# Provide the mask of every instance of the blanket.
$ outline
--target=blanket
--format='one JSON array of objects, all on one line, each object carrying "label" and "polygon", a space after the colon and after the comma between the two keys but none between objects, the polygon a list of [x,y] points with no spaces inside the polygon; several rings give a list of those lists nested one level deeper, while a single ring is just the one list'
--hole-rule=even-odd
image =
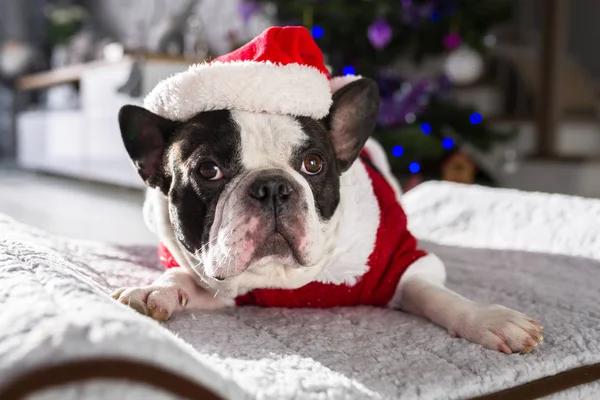
[{"label": "blanket", "polygon": [[148,284],[162,272],[153,248],[120,246],[60,238],[0,215],[0,397],[25,393],[39,386],[35,399],[171,399],[175,398],[276,399],[457,399],[483,397],[533,398],[551,394],[555,398],[591,398],[600,388],[600,329],[600,249],[596,244],[600,227],[600,201],[442,183],[423,184],[402,197],[412,229],[424,248],[438,254],[447,266],[449,287],[475,300],[499,303],[525,312],[545,325],[545,342],[531,354],[508,356],[450,336],[447,332],[423,319],[387,309],[361,308],[318,310],[261,309],[249,307],[207,312],[183,312],[161,325],[112,300],[108,295],[115,287]]}]

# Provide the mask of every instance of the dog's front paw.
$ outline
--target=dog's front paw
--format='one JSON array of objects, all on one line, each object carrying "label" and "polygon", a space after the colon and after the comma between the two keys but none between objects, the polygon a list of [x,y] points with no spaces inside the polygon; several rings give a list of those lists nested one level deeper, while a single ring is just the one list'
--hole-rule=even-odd
[{"label": "dog's front paw", "polygon": [[526,315],[499,305],[474,304],[471,308],[450,332],[451,335],[461,337],[482,345],[487,348],[500,351],[509,354],[515,352],[528,353],[543,340],[542,330],[543,326]]},{"label": "dog's front paw", "polygon": [[168,320],[174,311],[184,308],[188,300],[188,295],[176,285],[158,286],[151,285],[144,287],[120,288],[112,293],[112,297],[122,303],[127,305],[142,314],[149,316],[158,321],[164,321]]}]

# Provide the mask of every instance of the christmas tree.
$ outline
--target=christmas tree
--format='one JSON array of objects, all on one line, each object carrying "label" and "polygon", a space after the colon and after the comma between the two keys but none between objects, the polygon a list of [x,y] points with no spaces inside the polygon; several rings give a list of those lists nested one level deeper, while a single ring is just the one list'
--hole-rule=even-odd
[{"label": "christmas tree", "polygon": [[[374,1],[322,0],[245,0],[241,5],[240,12],[257,12],[259,6],[275,5],[276,17],[280,25],[303,25],[309,29],[323,52],[333,75],[357,74],[375,79],[380,86],[381,104],[378,125],[375,136],[386,148],[394,173],[403,178],[416,174],[423,179],[441,179],[440,170],[443,160],[465,146],[484,152],[490,150],[494,143],[506,137],[491,130],[476,109],[457,104],[448,96],[454,83],[466,83],[481,71],[483,64],[480,54],[485,52],[487,36],[493,26],[510,18],[512,5],[503,1],[465,0],[383,0]],[[411,81],[402,76],[399,60],[409,59],[417,68],[423,60],[432,55],[447,56],[446,67],[438,73]]]}]

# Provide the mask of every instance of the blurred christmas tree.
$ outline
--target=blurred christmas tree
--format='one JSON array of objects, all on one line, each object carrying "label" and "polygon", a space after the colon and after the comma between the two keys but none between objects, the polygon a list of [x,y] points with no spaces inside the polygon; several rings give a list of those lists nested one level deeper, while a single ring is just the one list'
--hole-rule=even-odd
[{"label": "blurred christmas tree", "polygon": [[[491,37],[487,36],[492,26],[511,18],[512,4],[499,0],[379,0],[375,1],[321,0],[244,0],[240,8],[241,13],[258,12],[259,6],[275,5],[277,21],[282,25],[304,25],[309,29],[324,53],[333,75],[358,74],[376,79],[379,84],[382,99],[378,126],[375,136],[386,148],[395,173],[400,177],[418,173],[420,179],[442,179],[442,165],[449,156],[467,145],[482,152],[489,150],[494,143],[506,137],[491,130],[476,109],[460,105],[450,99],[451,87],[456,84],[468,84],[480,77],[484,67],[482,55]],[[399,64],[408,59],[418,69],[421,62],[431,56],[445,57],[440,71],[411,80],[403,76]]]}]

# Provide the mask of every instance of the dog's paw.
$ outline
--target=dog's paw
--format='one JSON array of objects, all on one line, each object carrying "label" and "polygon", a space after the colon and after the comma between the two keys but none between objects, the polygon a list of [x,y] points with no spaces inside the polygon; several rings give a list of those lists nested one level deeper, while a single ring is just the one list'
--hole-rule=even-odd
[{"label": "dog's paw", "polygon": [[450,335],[461,337],[481,345],[487,348],[510,354],[514,352],[528,353],[543,340],[542,330],[543,326],[526,315],[499,305],[475,304],[454,328],[450,330]]},{"label": "dog's paw", "polygon": [[120,288],[112,293],[112,297],[122,303],[127,305],[142,314],[149,316],[158,321],[165,321],[169,319],[174,311],[185,308],[189,296],[176,285],[160,286],[151,286],[142,287]]}]

